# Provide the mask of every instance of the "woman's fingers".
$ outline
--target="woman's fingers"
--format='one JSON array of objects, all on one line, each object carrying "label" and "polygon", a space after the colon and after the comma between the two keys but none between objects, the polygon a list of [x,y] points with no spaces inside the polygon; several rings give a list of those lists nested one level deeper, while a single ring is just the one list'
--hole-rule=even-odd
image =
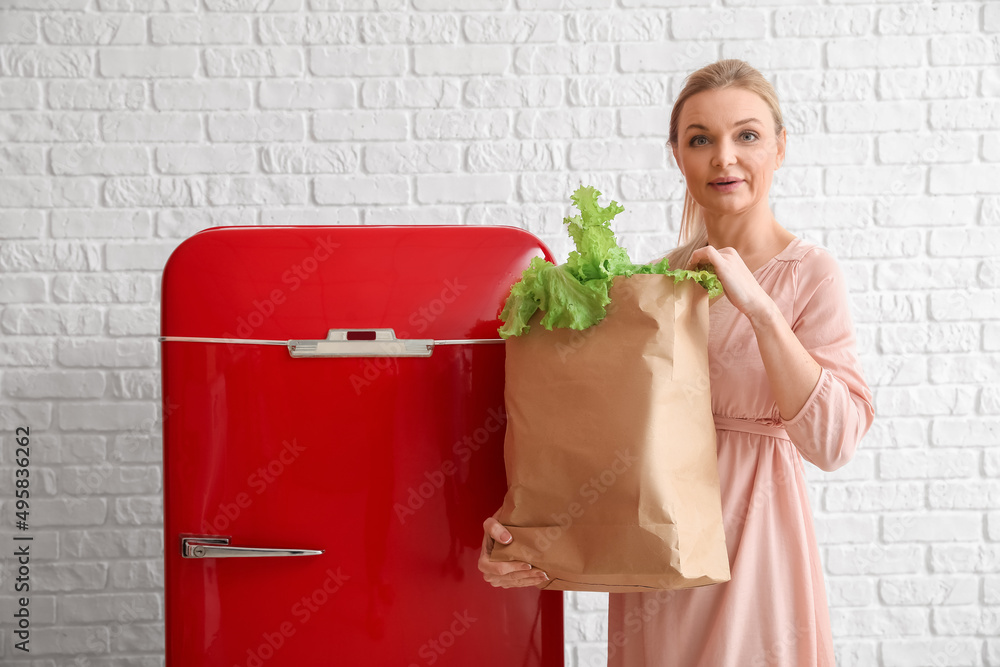
[{"label": "woman's fingers", "polygon": [[487,531],[484,535],[483,543],[478,563],[479,568],[485,575],[496,576],[505,576],[515,572],[531,570],[531,565],[522,561],[492,561],[490,558],[496,538],[491,535],[489,531],[499,535],[508,531],[492,517],[483,522]]},{"label": "woman's fingers", "polygon": [[504,577],[485,577],[486,581],[494,587],[505,588],[513,588],[543,585],[549,581],[548,578],[540,574],[518,572]]},{"label": "woman's fingers", "polygon": [[706,264],[714,266],[719,260],[730,254],[735,254],[735,250],[729,247],[718,249],[713,246],[704,246],[697,249],[693,252],[688,264],[687,269],[692,270],[696,269],[699,264]]},{"label": "woman's fingers", "polygon": [[541,585],[549,580],[545,573],[532,567],[529,563],[521,561],[490,561],[490,555],[497,540],[507,545],[514,539],[507,529],[494,517],[489,517],[484,522],[484,538],[480,556],[478,562],[478,566],[486,581],[495,587],[509,588]]},{"label": "woman's fingers", "polygon": [[520,561],[491,561],[488,556],[481,554],[479,562],[479,569],[486,575],[496,577],[504,577],[514,574],[518,575],[515,579],[520,577],[522,573],[536,574],[540,571],[533,569],[530,564]]},{"label": "woman's fingers", "polygon": [[696,250],[693,252],[686,268],[689,270],[695,270],[698,265],[703,264],[711,264],[712,260],[709,253],[709,249],[712,246],[706,246]]},{"label": "woman's fingers", "polygon": [[484,522],[484,531],[495,540],[508,545],[513,539],[508,530],[493,517],[489,517]]},{"label": "woman's fingers", "polygon": [[[548,581],[547,575],[540,570],[532,568],[529,564],[517,561],[493,563],[488,565],[500,567],[491,567],[484,571],[484,579],[495,587],[505,587],[503,588],[530,586],[537,585]],[[482,563],[479,569],[483,569]]]}]

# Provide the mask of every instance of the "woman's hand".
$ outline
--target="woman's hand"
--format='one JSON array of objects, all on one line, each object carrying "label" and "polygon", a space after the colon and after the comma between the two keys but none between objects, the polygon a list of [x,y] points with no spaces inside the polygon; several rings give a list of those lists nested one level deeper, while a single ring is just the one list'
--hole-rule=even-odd
[{"label": "woman's hand", "polygon": [[757,281],[735,249],[728,247],[717,249],[710,245],[695,250],[687,267],[693,270],[700,264],[711,264],[723,286],[724,294],[733,305],[752,321],[769,313],[774,304],[770,297]]},{"label": "woman's hand", "polygon": [[513,540],[512,536],[494,515],[484,521],[484,537],[482,549],[478,564],[485,580],[495,587],[511,588],[542,585],[550,580],[541,570],[533,569],[531,565],[522,561],[492,562],[489,557],[497,540],[507,545]]}]

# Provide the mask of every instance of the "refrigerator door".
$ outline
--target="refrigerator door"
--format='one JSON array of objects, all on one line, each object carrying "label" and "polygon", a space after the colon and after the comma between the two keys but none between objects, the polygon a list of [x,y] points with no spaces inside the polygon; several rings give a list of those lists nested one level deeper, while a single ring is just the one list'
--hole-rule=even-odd
[{"label": "refrigerator door", "polygon": [[498,314],[511,287],[533,256],[552,257],[536,236],[507,227],[220,227],[200,232],[178,246],[163,273],[161,339],[163,391],[167,667],[370,665],[530,665],[563,665],[561,593],[536,589],[496,589],[484,582],[476,564],[483,539],[482,521],[499,509],[504,497],[504,347],[497,334]]}]

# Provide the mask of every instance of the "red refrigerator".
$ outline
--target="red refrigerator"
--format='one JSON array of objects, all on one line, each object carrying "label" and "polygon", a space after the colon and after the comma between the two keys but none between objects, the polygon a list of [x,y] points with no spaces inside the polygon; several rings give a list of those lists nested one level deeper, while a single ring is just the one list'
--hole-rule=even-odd
[{"label": "red refrigerator", "polygon": [[212,228],[188,238],[172,253],[162,276],[161,353],[163,387],[166,663],[168,667],[234,667],[358,665],[414,666],[563,665],[562,596],[556,591],[493,589],[477,568],[485,518],[498,510],[504,498],[504,347],[498,335],[498,315],[508,291],[533,256],[552,257],[538,238],[518,228],[458,226],[292,226]]}]

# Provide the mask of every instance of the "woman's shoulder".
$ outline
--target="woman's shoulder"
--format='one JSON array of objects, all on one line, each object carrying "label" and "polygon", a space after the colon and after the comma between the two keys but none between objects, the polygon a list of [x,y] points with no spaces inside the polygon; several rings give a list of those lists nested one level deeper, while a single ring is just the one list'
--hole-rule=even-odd
[{"label": "woman's shoulder", "polygon": [[791,321],[795,330],[798,322],[806,310],[813,310],[818,307],[824,311],[831,308],[835,310],[847,304],[848,299],[846,278],[837,260],[830,250],[821,244],[796,237],[787,250],[787,278],[791,291]]},{"label": "woman's shoulder", "polygon": [[792,269],[800,278],[805,277],[821,278],[825,276],[831,276],[840,272],[839,264],[831,252],[824,245],[796,236],[780,254],[778,258],[784,260],[787,268]]},{"label": "woman's shoulder", "polygon": [[819,243],[796,236],[776,257],[777,263],[773,270],[772,285],[772,299],[781,293],[791,309],[788,315],[794,320],[805,306],[818,294],[826,294],[828,299],[834,294],[839,294],[841,299],[846,299],[846,278],[838,262],[829,249]]}]

